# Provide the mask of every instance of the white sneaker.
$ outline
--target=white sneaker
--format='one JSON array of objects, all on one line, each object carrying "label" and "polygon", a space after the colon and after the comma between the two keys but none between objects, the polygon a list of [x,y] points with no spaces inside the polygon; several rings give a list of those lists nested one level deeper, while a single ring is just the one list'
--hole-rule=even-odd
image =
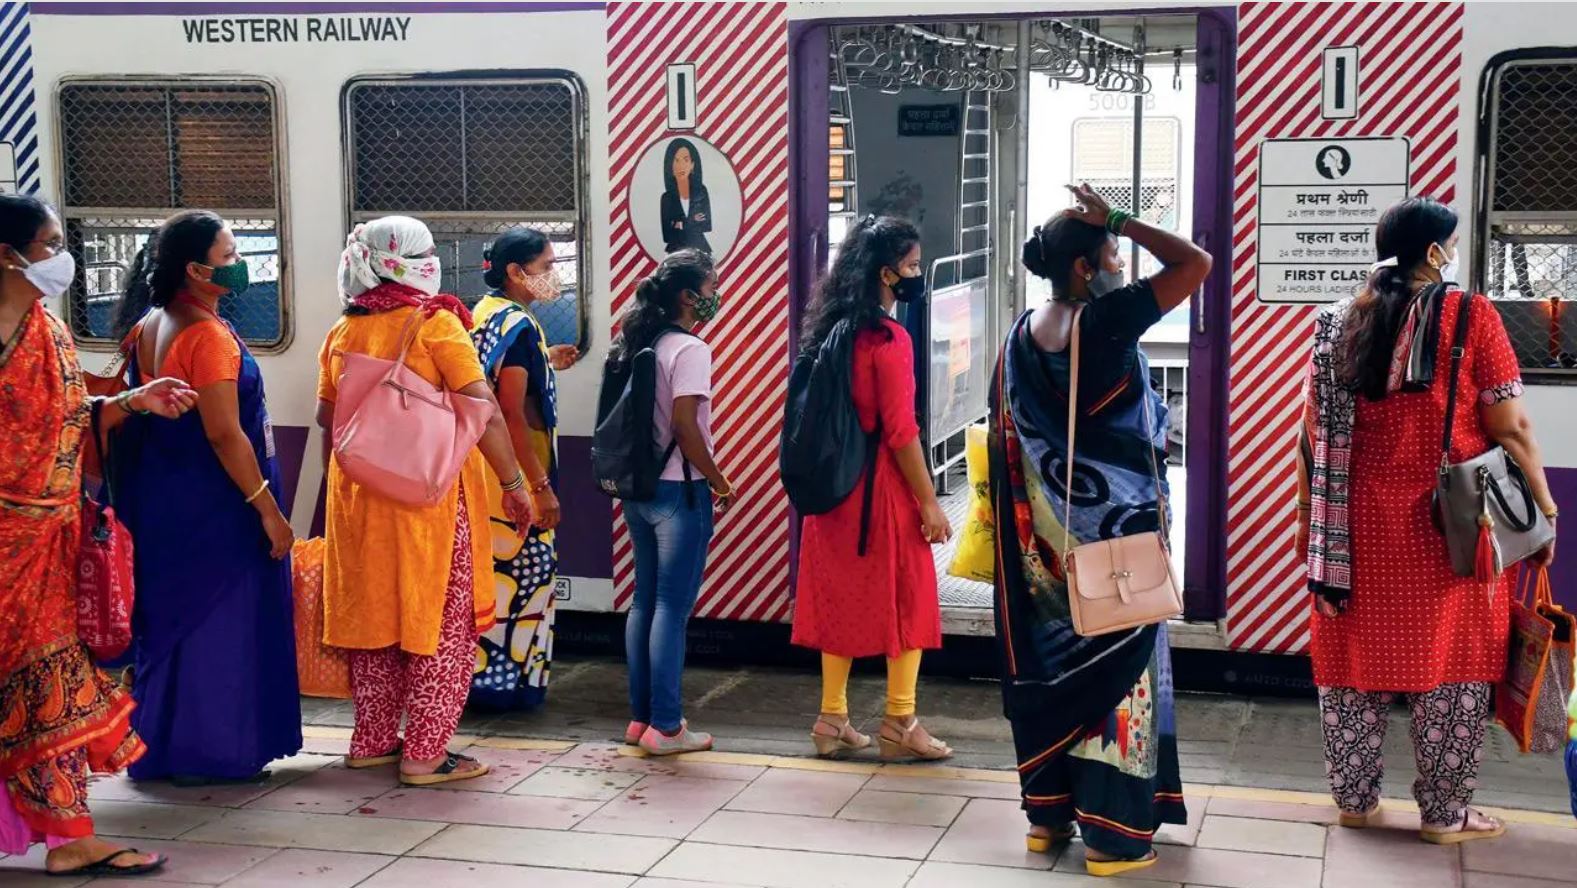
[{"label": "white sneaker", "polygon": [[652,756],[664,756],[676,754],[709,750],[713,747],[713,737],[709,733],[690,731],[687,722],[682,722],[680,732],[670,737],[654,727],[648,727],[639,740],[639,747]]}]

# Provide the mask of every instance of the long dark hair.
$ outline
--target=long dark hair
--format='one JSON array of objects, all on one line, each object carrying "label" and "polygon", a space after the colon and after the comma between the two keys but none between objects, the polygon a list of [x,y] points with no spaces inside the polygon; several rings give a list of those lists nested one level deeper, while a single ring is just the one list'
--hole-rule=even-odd
[{"label": "long dark hair", "polygon": [[496,289],[503,289],[507,276],[507,269],[509,264],[527,265],[541,255],[548,245],[548,238],[538,230],[525,226],[518,226],[508,230],[484,250],[483,258],[488,265],[483,277],[487,286]]},{"label": "long dark hair", "polygon": [[711,256],[695,248],[686,248],[667,255],[652,275],[642,280],[637,287],[634,301],[626,308],[619,321],[620,332],[610,346],[610,360],[617,361],[626,359],[652,344],[663,329],[677,322],[681,309],[682,294],[686,292],[699,294],[703,285],[714,273],[714,262]]},{"label": "long dark hair", "polygon": [[1372,400],[1384,399],[1395,343],[1407,308],[1414,295],[1413,284],[1415,271],[1426,261],[1430,244],[1444,245],[1459,226],[1455,210],[1429,197],[1408,198],[1388,209],[1378,221],[1375,238],[1378,256],[1383,260],[1395,259],[1395,263],[1382,266],[1370,273],[1345,321],[1338,366],[1343,382]]},{"label": "long dark hair", "polygon": [[1055,299],[1066,300],[1076,260],[1083,257],[1094,270],[1099,271],[1101,250],[1108,239],[1112,237],[1106,229],[1069,216],[1058,214],[1034,230],[1022,247],[1021,260],[1026,269],[1035,275],[1049,281]]},{"label": "long dark hair", "polygon": [[188,263],[208,264],[208,254],[225,223],[218,214],[204,210],[188,210],[170,217],[154,231],[145,245],[137,252],[127,273],[125,292],[116,312],[114,338],[123,338],[151,307],[165,308],[185,283]]},{"label": "long dark hair", "polygon": [[0,195],[0,243],[10,246],[19,253],[25,252],[54,212],[53,208],[46,202],[36,196],[15,194],[11,195]]},{"label": "long dark hair", "polygon": [[668,193],[678,194],[677,182],[672,170],[674,160],[679,150],[687,150],[692,160],[693,168],[689,178],[692,189],[697,191],[704,187],[701,158],[693,143],[686,138],[676,138],[666,147],[663,165],[665,189]]},{"label": "long dark hair", "polygon": [[836,325],[847,318],[857,330],[884,330],[883,321],[887,316],[881,305],[881,268],[891,268],[896,272],[898,264],[921,240],[920,232],[912,223],[896,216],[866,217],[848,232],[839,246],[832,268],[818,283],[806,313],[800,340],[800,353],[805,354],[816,352]]}]

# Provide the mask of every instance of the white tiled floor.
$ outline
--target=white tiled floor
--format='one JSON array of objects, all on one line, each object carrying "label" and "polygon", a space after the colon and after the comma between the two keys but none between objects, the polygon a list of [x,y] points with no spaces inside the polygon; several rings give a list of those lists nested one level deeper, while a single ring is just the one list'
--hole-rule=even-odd
[{"label": "white tiled floor", "polygon": [[[400,787],[392,768],[350,773],[326,756],[298,756],[264,786],[206,791],[132,785],[120,777],[93,781],[96,822],[104,833],[170,856],[169,867],[154,880],[98,880],[94,886],[220,885],[233,888],[462,888],[485,884],[580,888],[1092,888],[1100,884],[1146,888],[1577,888],[1577,832],[1548,815],[1528,814],[1503,840],[1449,848],[1424,845],[1416,839],[1417,814],[1388,802],[1378,827],[1360,832],[1332,827],[1333,813],[1318,797],[1207,789],[1189,798],[1194,824],[1166,827],[1158,843],[1159,863],[1124,880],[1085,876],[1078,842],[1049,855],[1027,853],[1015,784],[983,772],[848,765],[742,756],[708,756],[687,760],[647,760],[602,743],[561,751],[475,747],[467,750],[497,767],[490,778],[441,790]],[[86,881],[42,876],[42,848],[26,856],[0,860],[0,888],[76,888]]]}]

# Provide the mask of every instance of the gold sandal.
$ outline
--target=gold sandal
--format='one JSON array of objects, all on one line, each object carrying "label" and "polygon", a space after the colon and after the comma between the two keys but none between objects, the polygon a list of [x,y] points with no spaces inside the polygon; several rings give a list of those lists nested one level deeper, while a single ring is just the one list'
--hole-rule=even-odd
[{"label": "gold sandal", "polygon": [[929,735],[920,725],[917,719],[911,720],[906,727],[889,720],[884,720],[879,731],[880,756],[884,761],[911,758],[926,761],[936,761],[946,759],[953,755],[953,750],[943,742]]},{"label": "gold sandal", "polygon": [[[872,742],[871,736],[858,733],[847,719],[840,724],[821,716],[812,728],[811,736],[817,755],[823,758],[835,758],[848,753],[863,750],[869,747]],[[835,733],[825,733],[820,729],[825,726]]]}]

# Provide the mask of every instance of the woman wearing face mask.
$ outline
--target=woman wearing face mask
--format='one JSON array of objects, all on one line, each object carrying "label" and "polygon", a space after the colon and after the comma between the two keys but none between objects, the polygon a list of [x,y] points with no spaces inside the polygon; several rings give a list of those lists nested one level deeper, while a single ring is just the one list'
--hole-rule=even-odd
[{"label": "woman wearing face mask", "polygon": [[[1531,425],[1522,407],[1519,364],[1493,302],[1477,294],[1465,305],[1454,281],[1458,217],[1452,209],[1428,198],[1409,198],[1384,213],[1374,238],[1381,259],[1356,297],[1328,307],[1319,314],[1306,393],[1300,476],[1298,555],[1307,557],[1314,612],[1311,619],[1314,677],[1319,689],[1327,768],[1343,826],[1364,827],[1378,808],[1383,774],[1381,754],[1390,704],[1398,693],[1409,696],[1418,779],[1414,787],[1426,842],[1451,843],[1501,835],[1501,822],[1470,807],[1483,750],[1493,683],[1502,677],[1508,655],[1510,572],[1486,582],[1454,575],[1443,536],[1433,525],[1430,509],[1446,412],[1453,335],[1460,311],[1469,310],[1450,461],[1466,460],[1500,443],[1525,473],[1536,505],[1554,521],[1556,514]],[[1554,543],[1532,558],[1537,566],[1551,563]],[[1330,483],[1344,473],[1347,484]]]},{"label": "woman wearing face mask", "polygon": [[480,640],[479,668],[473,677],[470,702],[492,708],[527,709],[540,705],[545,695],[552,652],[556,557],[554,535],[561,513],[555,490],[558,481],[556,371],[569,368],[579,355],[573,345],[548,346],[546,335],[530,309],[533,304],[559,299],[561,291],[552,244],[540,231],[519,226],[504,233],[484,254],[486,283],[494,289],[474,306],[472,337],[503,414],[515,453],[525,473],[536,520],[530,527],[517,527],[504,512],[500,478],[489,472],[489,497],[498,621]]},{"label": "woman wearing face mask", "polygon": [[[1088,185],[1071,189],[1079,204],[1038,227],[1022,247],[1024,268],[1050,283],[1052,298],[1019,318],[1007,335],[991,398],[991,493],[997,529],[996,618],[1004,665],[1004,706],[1013,730],[1030,851],[1045,852],[1072,839],[1077,821],[1089,874],[1108,876],[1154,864],[1151,838],[1160,824],[1186,822],[1177,754],[1169,656],[1164,625],[1083,637],[1074,632],[1060,558],[1066,546],[1164,529],[1167,410],[1151,383],[1147,360],[1138,343],[1145,331],[1197,290],[1211,268],[1210,256],[1186,240],[1109,207]],[[1161,272],[1123,287],[1117,236],[1127,236],[1162,262]],[[1075,495],[1070,497],[1064,480],[1070,397],[1080,412],[1074,435]],[[1073,325],[1079,332],[1079,387],[1070,393]]]},{"label": "woman wearing face mask", "polygon": [[76,266],[58,216],[45,202],[30,196],[0,195],[0,393],[0,440],[5,441],[0,467],[0,854],[23,855],[35,841],[49,846],[44,866],[51,874],[83,876],[135,876],[159,869],[165,860],[98,839],[87,803],[89,773],[117,772],[146,751],[130,724],[133,698],[96,668],[78,636],[76,607],[82,455],[94,413],[103,426],[116,427],[133,414],[153,413],[171,420],[195,407],[198,395],[179,380],[159,379],[113,398],[89,398],[67,326],[43,307],[43,300],[63,297],[75,278]]},{"label": "woman wearing face mask", "polygon": [[[493,627],[496,609],[488,501],[488,467],[499,478],[504,520],[515,528],[538,524],[526,485],[542,486],[541,466],[530,475],[523,469],[468,330],[473,318],[458,298],[440,292],[441,269],[432,234],[421,221],[392,215],[354,227],[339,264],[338,287],[344,314],[330,331],[320,351],[317,422],[322,431],[327,484],[324,589],[324,643],[349,649],[355,721],[346,766],[357,769],[397,764],[402,784],[429,785],[482,777],[489,767],[472,757],[448,752],[471,685],[479,634]],[[407,505],[369,490],[346,475],[333,455],[334,412],[346,353],[394,360],[411,337],[404,366],[431,384],[494,405],[487,427],[450,490],[432,506]]]},{"label": "woman wearing face mask", "polygon": [[930,736],[915,717],[921,651],[941,646],[940,608],[931,544],[947,541],[952,529],[937,500],[915,418],[915,385],[911,337],[890,316],[896,304],[913,302],[925,294],[919,231],[904,219],[869,216],[852,229],[839,247],[835,264],[816,289],[799,346],[804,353],[817,351],[836,325],[846,321],[857,331],[850,388],[863,430],[879,436],[864,554],[859,553],[865,485],[830,512],[803,518],[792,642],[821,651],[823,690],[820,715],[811,731],[816,751],[824,757],[865,749],[872,741],[850,723],[846,689],[854,657],[885,656],[888,680],[885,716],[878,733],[882,758],[947,759],[953,752],[945,743]]},{"label": "woman wearing face mask", "polygon": [[133,382],[161,375],[182,379],[200,394],[196,414],[172,423],[133,420],[118,433],[111,452],[117,468],[117,507],[136,544],[135,697],[140,703],[132,721],[151,751],[129,770],[134,779],[172,779],[184,783],[260,780],[267,762],[296,753],[301,745],[289,555],[294,536],[278,504],[280,478],[261,373],[250,352],[217,311],[221,298],[248,288],[248,267],[226,222],[210,211],[187,211],[167,219],[138,254],[127,276],[127,304],[153,306],[133,330],[127,373]]},{"label": "woman wearing face mask", "polygon": [[682,715],[681,687],[687,623],[699,592],[716,513],[724,513],[735,499],[732,486],[715,462],[712,434],[712,361],[709,345],[692,331],[716,316],[722,303],[711,256],[689,248],[668,255],[637,288],[634,301],[620,319],[620,333],[611,346],[609,363],[628,360],[647,347],[654,349],[657,364],[654,411],[654,437],[659,448],[669,454],[652,501],[623,503],[635,559],[635,593],[627,619],[626,646],[632,718],[624,739],[655,756],[710,749],[712,736],[689,728]]}]

